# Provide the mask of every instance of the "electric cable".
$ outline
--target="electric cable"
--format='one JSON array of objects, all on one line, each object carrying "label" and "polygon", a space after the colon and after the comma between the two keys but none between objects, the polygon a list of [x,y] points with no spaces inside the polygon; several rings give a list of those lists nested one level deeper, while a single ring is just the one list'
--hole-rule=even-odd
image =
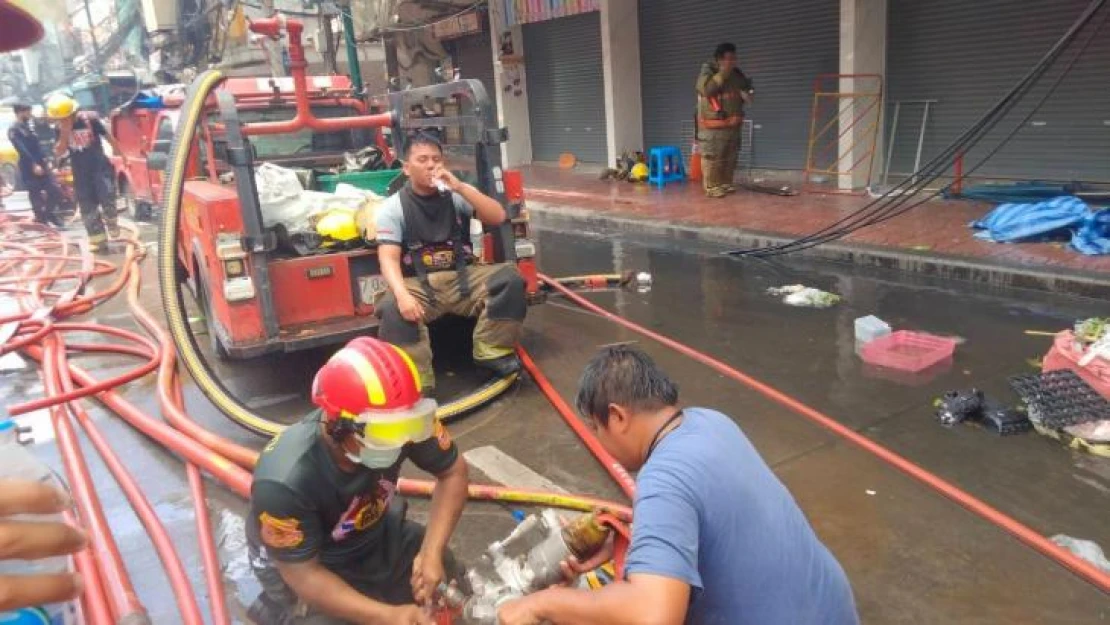
[{"label": "electric cable", "polygon": [[[910,177],[854,212],[810,234],[792,241],[771,246],[725,252],[734,256],[764,256],[790,252],[796,248],[818,240],[822,243],[842,237],[866,226],[868,221],[900,206],[943,174],[956,154],[978,143],[1016,105],[1018,101],[1041,77],[1104,5],[1107,0],[1093,0],[1068,30],[1014,86],[1005,94],[982,116],[951,143]],[[893,197],[894,201],[888,204],[883,204]]]},{"label": "electric cable", "polygon": [[[1061,73],[1033,108],[1008,132],[1006,136],[973,166],[967,171],[968,175],[972,174],[988,162],[998,152],[1007,145],[1051,97],[1059,86],[1093,42],[1097,39],[1100,32],[1110,19],[1110,12],[1107,12],[1078,52],[1073,57]],[[899,208],[890,213],[866,222],[841,236],[845,236],[866,227],[879,224],[899,216],[939,196],[944,190],[941,189],[934,191],[910,205]],[[792,252],[800,251],[815,247],[840,237],[830,237],[821,241],[811,241],[794,247]],[[760,258],[781,255],[780,253],[753,254],[752,256]]]}]

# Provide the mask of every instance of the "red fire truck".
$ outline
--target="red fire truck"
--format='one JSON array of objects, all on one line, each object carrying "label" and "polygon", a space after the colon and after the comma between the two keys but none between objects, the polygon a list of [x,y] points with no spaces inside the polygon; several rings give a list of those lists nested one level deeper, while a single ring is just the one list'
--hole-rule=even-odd
[{"label": "red fire truck", "polygon": [[206,96],[203,121],[194,128],[176,128],[178,139],[192,142],[187,163],[169,162],[171,129],[187,100],[167,99],[165,109],[117,117],[112,125],[123,135],[130,133],[142,161],[120,172],[137,200],[157,203],[156,184],[168,167],[184,167],[176,241],[178,279],[189,286],[205,316],[212,348],[220,357],[243,358],[340,342],[375,329],[374,297],[387,286],[380,275],[374,242],[348,249],[294,255],[278,246],[278,235],[262,213],[253,168],[268,161],[290,168],[324,171],[343,162],[344,153],[369,145],[380,145],[390,161],[408,135],[417,130],[437,132],[444,140],[446,161],[452,170],[507,207],[510,222],[486,231],[483,262],[517,262],[533,297],[539,294],[520,173],[501,169],[499,144],[507,139],[507,131],[494,125],[494,109],[480,81],[466,80],[396,93],[374,101],[387,103],[388,110],[369,113],[365,102],[352,96],[346,79],[305,77],[300,44],[301,25],[295,21],[258,20],[250,28],[266,35],[283,27],[288,36],[292,78],[225,79]]}]

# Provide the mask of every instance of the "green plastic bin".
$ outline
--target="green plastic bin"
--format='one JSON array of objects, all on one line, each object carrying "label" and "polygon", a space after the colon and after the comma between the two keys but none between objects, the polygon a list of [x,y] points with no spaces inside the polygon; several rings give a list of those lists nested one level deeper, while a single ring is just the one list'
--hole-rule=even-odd
[{"label": "green plastic bin", "polygon": [[353,172],[331,175],[317,175],[317,186],[320,191],[332,193],[340,183],[349,184],[357,188],[367,190],[382,196],[387,195],[389,186],[401,172],[397,170],[378,170],[380,171]]}]

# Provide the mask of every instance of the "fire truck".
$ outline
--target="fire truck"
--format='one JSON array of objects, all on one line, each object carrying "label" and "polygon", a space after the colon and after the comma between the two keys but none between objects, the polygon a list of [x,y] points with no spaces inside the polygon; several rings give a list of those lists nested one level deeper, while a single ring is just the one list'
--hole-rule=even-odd
[{"label": "fire truck", "polygon": [[[379,270],[375,244],[368,240],[352,249],[324,249],[308,254],[294,254],[278,246],[280,232],[269,226],[259,201],[254,168],[266,162],[323,173],[345,161],[343,153],[378,144],[391,162],[413,131],[432,131],[443,139],[446,164],[452,171],[504,205],[510,219],[499,227],[485,229],[482,262],[515,262],[525,278],[531,299],[540,295],[520,173],[501,168],[499,144],[508,139],[507,131],[495,125],[494,107],[480,81],[465,80],[394,93],[371,100],[386,110],[370,111],[367,101],[354,96],[345,77],[306,77],[300,43],[301,24],[294,20],[256,20],[250,27],[259,34],[287,36],[293,76],[285,78],[222,78],[205,93],[203,113],[193,129],[181,124],[182,99],[167,98],[163,109],[114,119],[113,127],[143,158],[122,174],[137,200],[153,203],[162,200],[156,190],[166,169],[184,168],[165,177],[183,182],[175,223],[162,223],[175,229],[177,280],[191,291],[205,318],[212,351],[222,358],[243,359],[274,352],[289,352],[343,341],[375,330],[374,299],[387,288]],[[174,140],[190,142],[186,162],[177,162],[182,153]]]}]

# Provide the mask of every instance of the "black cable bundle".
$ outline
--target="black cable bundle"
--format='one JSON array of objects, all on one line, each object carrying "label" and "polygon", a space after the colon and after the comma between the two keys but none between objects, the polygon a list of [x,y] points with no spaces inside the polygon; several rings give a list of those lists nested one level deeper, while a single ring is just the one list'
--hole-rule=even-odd
[{"label": "black cable bundle", "polygon": [[[931,159],[911,176],[853,213],[815,232],[790,242],[765,247],[724,252],[729,255],[762,258],[782,255],[811,248],[840,239],[854,232],[899,216],[936,197],[944,190],[935,191],[907,205],[910,199],[944,174],[952,164],[956,155],[978,144],[1014,107],[1026,95],[1105,5],[1108,0],[1093,0],[1068,30],[1029,71],[1026,75],[993,105],[986,113],[936,156]],[[971,168],[965,175],[971,175],[1002,149],[1047,101],[1099,34],[1110,15],[1108,10],[1091,34],[1034,107],[1009,131],[1005,137]]]}]

